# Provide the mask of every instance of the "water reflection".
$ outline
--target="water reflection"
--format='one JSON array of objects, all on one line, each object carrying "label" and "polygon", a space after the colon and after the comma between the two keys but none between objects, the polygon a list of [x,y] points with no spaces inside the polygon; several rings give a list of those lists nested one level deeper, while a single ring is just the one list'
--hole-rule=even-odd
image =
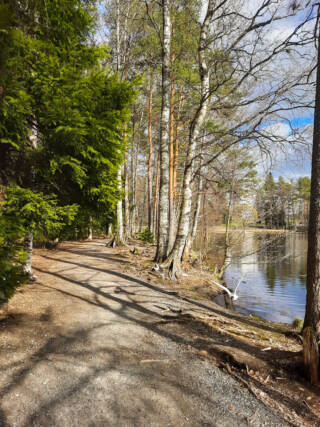
[{"label": "water reflection", "polygon": [[[233,248],[231,258],[224,277],[229,287],[233,288],[242,275],[247,283],[242,283],[238,291],[239,299],[233,303],[235,310],[246,313],[253,313],[269,320],[291,323],[297,317],[304,318],[306,286],[306,272],[307,238],[304,233],[284,233],[279,235],[260,233],[246,232]],[[222,236],[216,236],[215,246],[217,250],[210,254],[212,262],[219,258],[219,247]]]}]

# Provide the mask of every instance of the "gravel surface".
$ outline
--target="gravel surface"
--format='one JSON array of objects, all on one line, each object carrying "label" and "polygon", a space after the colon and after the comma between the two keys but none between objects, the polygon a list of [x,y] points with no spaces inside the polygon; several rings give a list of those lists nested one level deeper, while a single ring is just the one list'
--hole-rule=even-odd
[{"label": "gravel surface", "polygon": [[179,298],[163,288],[131,276],[125,272],[126,259],[116,254],[116,249],[106,248],[101,241],[63,244],[58,251],[38,251],[34,259],[35,273],[38,277],[37,283],[23,287],[10,302],[8,320],[0,323],[1,349],[0,392],[1,397],[0,426],[231,426],[287,426],[288,424],[281,419],[210,361],[199,358],[199,353],[188,345],[178,332],[162,323],[164,307],[181,305]]}]

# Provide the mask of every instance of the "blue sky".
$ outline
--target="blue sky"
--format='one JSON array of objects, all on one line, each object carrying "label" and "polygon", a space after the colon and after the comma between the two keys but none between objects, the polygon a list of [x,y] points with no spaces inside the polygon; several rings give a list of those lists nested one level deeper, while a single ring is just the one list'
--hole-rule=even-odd
[{"label": "blue sky", "polygon": [[[279,126],[278,132],[290,142],[290,135],[292,135],[292,131],[290,127],[297,129],[301,128],[301,132],[306,126],[308,129],[306,141],[310,144],[308,148],[304,149],[295,144],[291,145],[289,143],[285,150],[275,146],[272,152],[272,161],[268,158],[261,162],[258,168],[259,172],[262,176],[266,173],[271,170],[275,178],[281,176],[287,179],[296,179],[302,176],[311,176],[311,158],[310,154],[311,150],[310,146],[312,142],[312,127],[314,118],[313,114],[308,114],[310,115],[297,117],[290,120],[290,126],[288,122],[284,120],[270,126]],[[265,129],[267,126],[263,126]]]},{"label": "blue sky", "polygon": [[295,118],[295,119],[291,121],[292,127],[296,128],[310,124],[312,124],[315,116],[311,115],[308,117],[303,117]]}]

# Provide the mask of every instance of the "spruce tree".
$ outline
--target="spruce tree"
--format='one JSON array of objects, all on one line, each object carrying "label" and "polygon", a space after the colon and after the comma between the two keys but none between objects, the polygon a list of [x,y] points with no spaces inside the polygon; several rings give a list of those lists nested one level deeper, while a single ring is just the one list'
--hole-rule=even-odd
[{"label": "spruce tree", "polygon": [[[22,261],[20,239],[33,233],[43,233],[50,239],[60,234],[65,224],[70,224],[76,212],[83,217],[101,217],[113,208],[120,195],[116,185],[116,172],[123,157],[123,123],[128,120],[130,102],[133,96],[132,84],[126,82],[120,83],[107,68],[108,56],[106,47],[95,47],[91,40],[94,30],[94,6],[92,1],[72,0],[49,0],[45,2],[29,1],[19,1],[1,2],[0,7],[0,182],[3,187],[3,203],[1,207],[1,221],[10,224],[17,220],[18,229],[9,227],[1,229],[0,242],[6,248],[12,247],[12,257],[5,260],[17,268]],[[5,295],[9,280],[4,274],[1,286]],[[6,257],[5,252],[1,252],[0,257]]]}]

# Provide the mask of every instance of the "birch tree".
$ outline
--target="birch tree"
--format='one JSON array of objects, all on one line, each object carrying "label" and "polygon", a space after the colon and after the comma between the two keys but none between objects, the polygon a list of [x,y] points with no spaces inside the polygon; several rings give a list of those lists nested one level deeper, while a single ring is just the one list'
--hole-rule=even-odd
[{"label": "birch tree", "polygon": [[[120,77],[121,66],[120,49],[121,49],[120,42],[120,0],[116,0],[116,71]],[[120,197],[117,203],[117,243],[121,245],[125,243],[124,229],[123,216],[123,199],[124,198]],[[122,165],[120,165],[118,171],[117,177],[118,181],[118,188],[120,195],[123,191],[122,176]]]},{"label": "birch tree", "polygon": [[[312,20],[312,10],[307,12],[305,21],[291,29],[288,36],[272,40],[268,49],[263,41],[263,34],[268,37],[267,31],[274,22],[296,15],[296,8],[283,9],[279,3],[266,0],[259,3],[254,10],[245,11],[241,2],[237,5],[233,2],[221,1],[217,4],[208,3],[205,17],[202,23],[198,47],[200,86],[200,98],[198,106],[190,125],[188,145],[182,190],[182,198],[178,230],[173,249],[162,265],[170,267],[171,278],[178,276],[183,251],[189,231],[192,195],[192,181],[200,172],[199,168],[192,172],[201,126],[205,125],[205,116],[219,124],[223,124],[206,133],[205,147],[216,147],[212,154],[200,167],[206,167],[213,163],[223,152],[239,144],[250,146],[251,141],[265,150],[270,142],[281,144],[287,142],[268,127],[264,130],[260,125],[268,120],[275,120],[281,113],[298,108],[310,108],[310,99],[307,93],[309,76],[313,67],[297,67],[285,75],[280,75],[270,83],[270,88],[259,86],[254,82],[270,81],[270,72],[277,62],[277,57],[284,62],[288,53],[297,48],[297,55],[301,55],[300,48],[312,40],[312,36],[301,27]],[[228,121],[221,120],[228,111],[234,113]],[[211,19],[214,24],[212,29],[210,25]]]},{"label": "birch tree", "polygon": [[169,223],[169,139],[171,86],[170,71],[171,24],[170,7],[170,0],[162,0],[163,31],[162,52],[162,104],[161,111],[160,134],[160,179],[159,202],[158,236],[157,243],[157,248],[155,260],[159,262],[163,261],[167,254]]},{"label": "birch tree", "polygon": [[173,248],[165,263],[170,266],[170,274],[173,279],[179,274],[180,265],[190,226],[190,219],[192,200],[192,165],[195,154],[197,143],[201,128],[206,116],[209,100],[209,90],[210,88],[209,73],[206,57],[207,38],[209,33],[209,27],[214,11],[214,4],[213,0],[209,0],[205,17],[201,26],[198,50],[199,71],[201,83],[201,101],[190,128],[188,148],[184,173],[182,190],[183,194],[179,221],[177,235]]}]

